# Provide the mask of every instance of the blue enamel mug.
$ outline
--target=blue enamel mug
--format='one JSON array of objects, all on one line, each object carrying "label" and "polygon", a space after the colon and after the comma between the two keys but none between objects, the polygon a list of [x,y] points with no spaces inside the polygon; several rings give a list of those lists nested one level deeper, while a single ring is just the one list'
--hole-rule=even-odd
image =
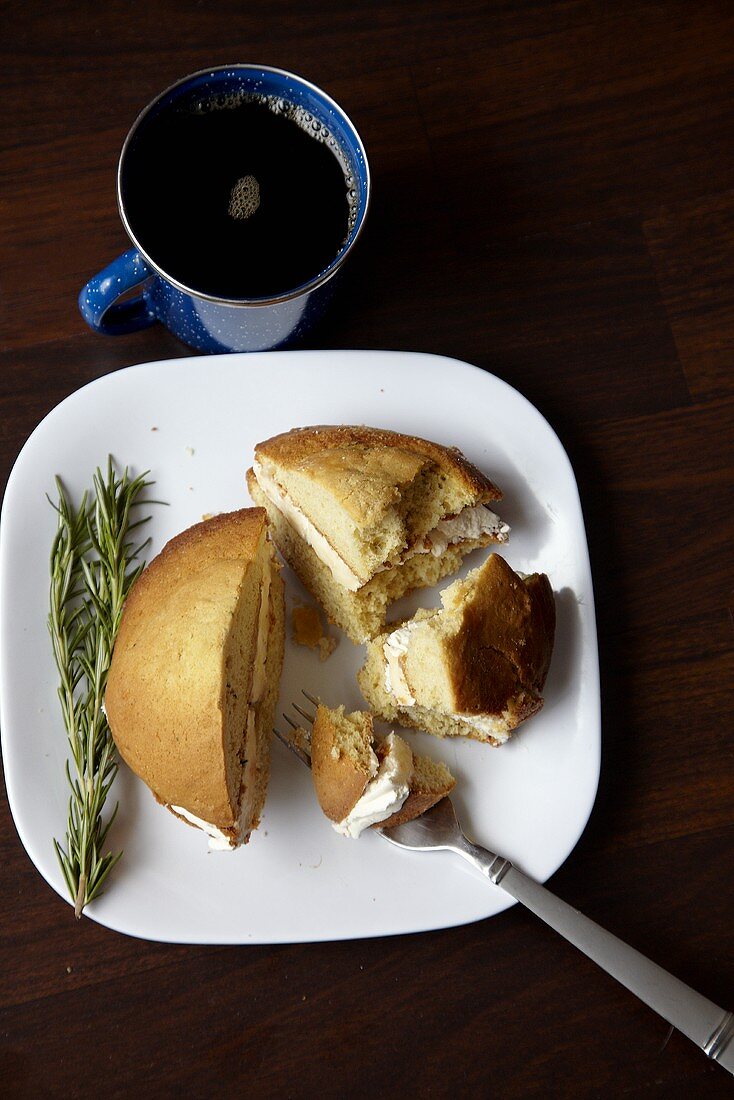
[{"label": "blue enamel mug", "polygon": [[[159,322],[191,347],[206,352],[255,351],[274,349],[289,343],[305,332],[322,314],[331,296],[339,274],[362,231],[370,199],[370,174],[365,148],[351,120],[326,93],[304,79],[286,71],[269,67],[243,64],[217,67],[197,72],[175,83],[150,103],[137,118],[125,140],[118,165],[117,192],[120,215],[133,246],[83,286],[78,305],[85,320],[95,331],[110,335],[128,333]],[[352,189],[353,213],[347,235],[332,261],[306,281],[275,296],[246,298],[215,297],[183,283],[166,271],[138,236],[136,227],[130,220],[125,191],[127,158],[136,156],[135,134],[152,112],[168,112],[192,96],[203,98],[242,94],[276,98],[305,111],[338,146]],[[120,300],[138,287],[137,295]]]}]

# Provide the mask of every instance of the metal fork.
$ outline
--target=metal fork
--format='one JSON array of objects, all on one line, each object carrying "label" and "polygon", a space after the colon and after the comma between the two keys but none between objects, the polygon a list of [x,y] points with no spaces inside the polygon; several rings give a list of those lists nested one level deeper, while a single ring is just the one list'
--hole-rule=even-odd
[{"label": "metal fork", "polygon": [[[392,844],[411,851],[449,850],[465,859],[493,884],[500,887],[538,916],[697,1045],[712,1059],[734,1075],[734,1014],[723,1009],[685,984],[566,903],[520,871],[508,860],[469,840],[463,833],[450,798],[446,797],[424,814],[407,823],[384,829],[372,829]],[[310,768],[309,730],[304,738],[298,738],[299,723],[284,713],[284,717],[295,733],[292,738],[274,730],[275,735]],[[293,709],[311,725],[316,717],[294,702]],[[303,695],[314,706],[318,706],[318,700],[304,690]]]}]

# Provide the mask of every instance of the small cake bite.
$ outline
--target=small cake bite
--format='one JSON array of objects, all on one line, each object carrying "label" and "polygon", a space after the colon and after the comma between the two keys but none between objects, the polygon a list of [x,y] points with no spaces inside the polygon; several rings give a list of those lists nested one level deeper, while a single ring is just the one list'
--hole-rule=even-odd
[{"label": "small cake bite", "polygon": [[454,788],[455,781],[445,764],[414,754],[406,741],[393,732],[381,740],[375,737],[372,714],[365,712],[345,713],[344,708],[330,709],[319,704],[313,727],[310,744],[313,782],[320,806],[336,830],[346,837],[356,838],[369,826],[390,827],[413,819],[426,811]]},{"label": "small cake bite", "polygon": [[105,702],[111,732],[122,758],[173,814],[207,834],[211,848],[232,849],[245,842],[259,823],[269,778],[270,734],[278,695],[284,648],[284,587],[268,538],[265,510],[255,508],[221,514],[190,528],[171,540],[138,578],[126,602],[109,673]]},{"label": "small cake bite", "polygon": [[506,741],[514,728],[542,708],[542,692],[549,668],[555,632],[555,605],[550,582],[545,574],[522,575],[514,572],[501,556],[492,553],[483,566],[469,573],[465,580],[457,580],[441,593],[443,608],[419,611],[414,617],[369,641],[366,662],[358,674],[358,685],[371,708],[381,719],[424,730],[438,736],[465,736],[497,746]]},{"label": "small cake bite", "polygon": [[322,662],[327,660],[338,646],[338,637],[324,633],[321,614],[315,606],[296,606],[292,608],[291,619],[292,630],[291,635],[294,643],[319,652],[319,657]]},{"label": "small cake bite", "polygon": [[329,617],[357,644],[373,636],[384,627],[387,605],[414,589],[430,585],[459,568],[463,557],[473,549],[508,540],[509,528],[489,507],[503,495],[498,488],[457,450],[408,435],[362,426],[320,426],[295,429],[258,444],[247,482],[253,501],[267,509],[276,545],[307,588],[323,606]]}]

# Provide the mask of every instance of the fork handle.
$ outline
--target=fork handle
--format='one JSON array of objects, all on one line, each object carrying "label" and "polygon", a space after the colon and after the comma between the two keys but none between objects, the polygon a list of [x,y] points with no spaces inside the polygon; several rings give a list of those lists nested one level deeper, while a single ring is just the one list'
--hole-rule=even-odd
[{"label": "fork handle", "polygon": [[492,881],[529,909],[696,1044],[710,1057],[734,1075],[734,1016],[697,992],[521,872],[508,861],[468,842],[466,850],[459,852]]}]

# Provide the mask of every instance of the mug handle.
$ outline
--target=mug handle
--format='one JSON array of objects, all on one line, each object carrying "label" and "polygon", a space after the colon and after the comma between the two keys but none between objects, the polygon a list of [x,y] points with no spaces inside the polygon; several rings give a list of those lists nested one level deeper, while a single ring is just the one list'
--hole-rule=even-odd
[{"label": "mug handle", "polygon": [[153,274],[150,268],[137,249],[132,248],[120,256],[90,280],[81,290],[78,300],[79,308],[84,319],[93,330],[108,335],[114,335],[132,332],[149,326],[157,320],[145,291],[133,298],[115,305],[117,299],[127,291],[137,286]]}]

